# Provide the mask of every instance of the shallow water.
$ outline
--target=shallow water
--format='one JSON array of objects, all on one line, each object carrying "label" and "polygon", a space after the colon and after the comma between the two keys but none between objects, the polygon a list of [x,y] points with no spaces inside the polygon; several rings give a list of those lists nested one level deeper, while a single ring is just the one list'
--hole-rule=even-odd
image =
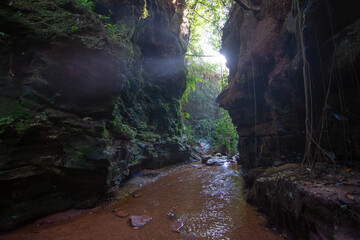
[{"label": "shallow water", "polygon": [[[246,203],[241,190],[244,184],[236,165],[216,166],[204,166],[200,169],[187,165],[176,170],[134,192],[141,197],[135,198],[129,197],[114,204],[107,209],[84,215],[78,218],[64,222],[51,225],[39,226],[32,224],[9,234],[0,236],[0,239],[123,239],[233,239],[273,240],[282,239],[279,234],[264,227],[265,220],[254,208]],[[128,211],[134,215],[146,214],[153,218],[152,222],[144,227],[137,229],[132,228],[128,218],[119,218],[114,215],[113,209]],[[185,227],[179,233],[172,232],[171,227],[173,220],[168,217],[168,213],[174,213],[177,218],[185,222]]]}]

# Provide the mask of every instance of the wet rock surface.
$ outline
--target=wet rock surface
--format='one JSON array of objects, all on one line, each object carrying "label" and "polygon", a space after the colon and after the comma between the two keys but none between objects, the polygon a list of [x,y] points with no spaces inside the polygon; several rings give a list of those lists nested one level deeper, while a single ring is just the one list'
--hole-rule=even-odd
[{"label": "wet rock surface", "polygon": [[[134,198],[130,195],[126,198],[108,205],[106,209],[96,211],[91,214],[86,214],[78,218],[52,225],[40,226],[33,224],[10,233],[0,235],[1,240],[51,239],[56,240],[66,238],[70,236],[75,239],[105,239],[109,240],[121,238],[125,240],[136,239],[187,239],[244,239],[273,240],[282,239],[279,234],[265,227],[265,220],[253,207],[246,203],[241,192],[243,181],[236,165],[226,166],[209,166],[203,165],[203,169],[197,169],[190,164],[179,168],[154,182],[144,186],[134,193],[141,195],[141,198]],[[142,227],[132,227],[128,218],[121,218],[116,216],[112,210],[131,212],[131,215],[137,217],[146,215],[152,218],[151,223]],[[141,222],[147,222],[148,217]]]},{"label": "wet rock surface", "polygon": [[276,225],[285,232],[289,239],[316,239],[320,236],[323,239],[360,239],[360,231],[358,227],[360,224],[359,211],[360,213],[360,182],[358,178],[360,172],[351,170],[347,173],[345,169],[337,170],[333,167],[329,166],[319,166],[315,169],[303,168],[296,164],[286,164],[279,167],[266,169],[256,173],[257,176],[248,195],[247,200],[261,207],[269,216],[270,225],[272,224]]},{"label": "wet rock surface", "polygon": [[220,157],[217,156],[213,157],[210,159],[206,161],[206,165],[210,166],[213,165],[220,166],[228,162],[229,162],[226,156]]},{"label": "wet rock surface", "polygon": [[201,162],[204,163],[206,163],[208,160],[212,158],[212,155],[203,155],[201,158]]},{"label": "wet rock surface", "polygon": [[202,156],[202,158],[201,162],[209,166],[220,166],[225,164],[236,163],[237,161],[236,162],[237,157],[235,156],[231,158],[225,155],[221,155],[220,153],[217,153],[213,155],[206,155]]}]

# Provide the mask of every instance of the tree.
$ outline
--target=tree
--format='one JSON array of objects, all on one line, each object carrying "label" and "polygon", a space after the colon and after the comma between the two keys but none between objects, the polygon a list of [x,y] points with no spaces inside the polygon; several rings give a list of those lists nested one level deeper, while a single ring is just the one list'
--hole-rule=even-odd
[{"label": "tree", "polygon": [[197,55],[204,54],[204,41],[211,45],[215,50],[219,50],[221,45],[222,28],[227,18],[229,11],[233,4],[233,0],[187,0],[187,11],[185,16],[188,26],[190,30],[190,40],[188,54]]}]

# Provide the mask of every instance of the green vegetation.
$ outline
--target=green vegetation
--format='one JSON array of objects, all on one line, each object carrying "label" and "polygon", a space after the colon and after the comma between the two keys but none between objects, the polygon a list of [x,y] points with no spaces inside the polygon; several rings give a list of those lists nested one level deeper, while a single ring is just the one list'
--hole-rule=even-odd
[{"label": "green vegetation", "polygon": [[144,6],[142,14],[141,18],[142,17],[144,19],[146,19],[149,15],[149,13],[147,9],[147,2],[148,1],[144,0]]},{"label": "green vegetation", "polygon": [[26,102],[27,98],[23,98],[19,101],[14,100],[10,101],[5,98],[0,98],[0,135],[4,132],[7,127],[11,127],[19,133],[23,133],[32,126],[39,125],[40,120],[46,119],[45,113],[35,117],[35,115],[28,110],[24,108],[22,104],[30,104],[26,106],[31,106],[31,102],[27,100]]},{"label": "green vegetation", "polygon": [[[71,1],[65,0],[56,0],[52,1],[48,0],[41,1],[23,0],[15,0],[11,2],[11,8],[5,8],[0,10],[1,14],[9,17],[9,21],[22,25],[28,29],[27,31],[32,32],[31,37],[37,40],[50,41],[56,41],[60,39],[67,39],[78,40],[89,48],[98,49],[104,44],[103,34],[104,35],[100,20],[92,10],[93,3],[92,1],[78,0]],[[75,12],[68,11],[69,5],[71,4],[77,8],[82,9],[83,13],[81,11]],[[86,30],[91,25],[94,29],[93,34],[89,35]],[[63,6],[68,6],[67,9]]]},{"label": "green vegetation", "polygon": [[[115,22],[110,18],[113,14],[110,9],[104,10],[99,13],[96,12],[96,2],[87,0],[77,0],[69,1],[65,0],[45,1],[17,0],[11,1],[12,7],[10,10],[3,10],[2,14],[10,16],[10,20],[25,26],[35,33],[35,38],[43,40],[52,40],[66,39],[78,40],[89,48],[96,49],[102,49],[107,39],[112,44],[125,49],[125,54],[133,54],[132,45],[130,40],[140,20],[149,15],[146,9],[146,3],[143,9],[139,9],[136,13],[141,19],[126,19],[123,21]],[[0,32],[0,44],[5,43],[9,41],[9,36],[4,32]],[[65,8],[64,5],[74,4],[72,5],[80,10],[78,12],[68,11],[69,6]],[[93,29],[91,34],[87,33],[90,26]]]},{"label": "green vegetation", "polygon": [[76,5],[77,7],[81,7],[86,9],[88,10],[92,10],[92,9],[95,5],[93,1],[83,0],[76,0]]},{"label": "green vegetation", "polygon": [[12,117],[8,116],[7,117],[1,118],[0,119],[0,134],[1,134],[5,131],[4,128],[7,125],[9,125],[13,123],[14,121],[14,119]]},{"label": "green vegetation", "polygon": [[186,17],[188,25],[190,29],[190,42],[188,48],[188,54],[195,55],[203,54],[205,49],[204,48],[204,41],[208,41],[213,46],[215,50],[219,50],[221,45],[222,28],[228,16],[228,12],[229,12],[233,4],[233,0],[211,0],[207,1],[191,0],[187,0],[187,12]]},{"label": "green vegetation", "polygon": [[32,126],[39,125],[39,122],[34,119],[30,118],[31,119],[17,119],[17,120],[10,116],[6,116],[8,117],[0,118],[0,134],[4,133],[6,127],[9,126],[13,128],[19,133],[23,133]]},{"label": "green vegetation", "polygon": [[109,131],[107,130],[105,122],[103,122],[103,139],[107,139],[107,140],[111,138]]},{"label": "green vegetation", "polygon": [[236,131],[236,127],[232,124],[231,119],[227,111],[223,111],[223,117],[219,120],[217,122],[215,128],[215,138],[216,146],[219,148],[224,148],[222,152],[233,154],[237,153],[237,145],[239,138],[239,137]]},{"label": "green vegetation", "polygon": [[7,45],[11,43],[12,42],[8,39],[10,39],[10,35],[0,31],[0,44]]},{"label": "green vegetation", "polygon": [[105,150],[108,151],[110,150],[113,145],[113,138],[112,138],[110,133],[106,126],[106,124],[107,123],[103,122],[103,134],[102,138],[106,143]]},{"label": "green vegetation", "polygon": [[126,135],[127,138],[132,139],[134,138],[136,134],[128,125],[123,123],[121,120],[121,115],[117,115],[113,121],[114,122],[112,122],[114,126],[116,131],[120,132],[121,134]]},{"label": "green vegetation", "polygon": [[183,120],[185,124],[183,131],[184,136],[191,145],[195,145],[201,142],[209,143],[210,147],[216,151],[222,152],[231,155],[233,155],[237,153],[238,136],[235,128],[227,111],[221,109],[216,102],[216,98],[221,91],[223,86],[222,76],[216,70],[216,65],[204,62],[205,61],[188,61],[188,75],[187,88],[182,99],[182,110]]},{"label": "green vegetation", "polygon": [[190,29],[190,41],[187,54],[187,87],[181,101],[182,114],[184,123],[183,133],[186,140],[193,145],[202,142],[208,143],[213,150],[232,155],[237,153],[237,148],[238,136],[235,128],[227,111],[221,109],[216,102],[216,98],[223,88],[227,83],[227,70],[218,59],[206,61],[200,55],[218,55],[221,42],[222,27],[226,20],[227,14],[232,5],[232,1],[228,0],[214,0],[206,1],[188,0],[187,5],[188,9],[186,17],[188,26]]}]

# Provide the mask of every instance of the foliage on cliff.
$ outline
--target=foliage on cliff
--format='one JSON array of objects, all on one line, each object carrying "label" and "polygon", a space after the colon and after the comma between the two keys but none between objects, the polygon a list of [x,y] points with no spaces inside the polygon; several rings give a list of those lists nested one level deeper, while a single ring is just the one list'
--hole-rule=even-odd
[{"label": "foliage on cliff", "polygon": [[212,0],[208,1],[198,0],[187,0],[187,13],[185,17],[188,23],[190,31],[190,40],[188,52],[190,54],[195,54],[195,55],[204,53],[204,41],[208,42],[213,48],[219,50],[221,45],[222,28],[228,16],[228,12],[229,12],[233,4],[233,0]]},{"label": "foliage on cliff", "polygon": [[188,73],[187,80],[188,86],[183,96],[182,103],[182,108],[185,126],[185,132],[187,137],[189,138],[193,145],[199,144],[201,142],[208,143],[210,148],[214,151],[219,151],[231,155],[237,153],[237,148],[238,136],[235,128],[227,111],[221,109],[215,101],[222,88],[222,76],[216,71],[218,66],[199,60],[197,61],[188,61]]},{"label": "foliage on cliff", "polygon": [[237,147],[238,136],[229,116],[226,110],[220,109],[215,100],[217,96],[226,83],[226,72],[223,66],[219,67],[219,63],[213,64],[220,59],[209,61],[202,59],[202,55],[214,55],[219,50],[220,46],[222,31],[222,27],[227,17],[227,13],[230,9],[232,5],[232,1],[228,0],[224,1],[216,0],[207,1],[191,0],[187,0],[187,14],[185,15],[190,31],[190,36],[189,45],[187,53],[187,87],[183,96],[182,103],[182,107],[185,125],[185,132],[188,139],[194,143],[205,142],[215,151],[219,151],[231,155],[237,152]]}]

